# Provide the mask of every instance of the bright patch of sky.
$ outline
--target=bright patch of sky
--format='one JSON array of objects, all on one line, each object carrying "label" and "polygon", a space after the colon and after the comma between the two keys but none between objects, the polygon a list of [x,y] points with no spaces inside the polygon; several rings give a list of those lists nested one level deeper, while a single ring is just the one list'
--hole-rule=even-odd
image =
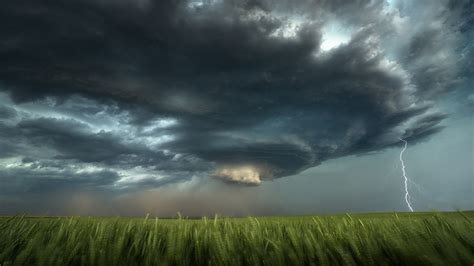
[{"label": "bright patch of sky", "polygon": [[271,36],[275,37],[286,38],[295,38],[297,35],[300,28],[303,23],[304,22],[302,18],[296,17],[292,17],[290,18],[280,18],[284,22],[281,27],[279,27],[276,31],[271,34]]},{"label": "bright patch of sky", "polygon": [[221,0],[189,0],[187,6],[192,9],[197,8],[203,7],[205,5],[212,5],[221,2]]},{"label": "bright patch of sky", "polygon": [[349,42],[351,38],[351,32],[350,28],[345,27],[337,22],[328,22],[322,29],[322,40],[320,48],[323,52],[336,48]]}]

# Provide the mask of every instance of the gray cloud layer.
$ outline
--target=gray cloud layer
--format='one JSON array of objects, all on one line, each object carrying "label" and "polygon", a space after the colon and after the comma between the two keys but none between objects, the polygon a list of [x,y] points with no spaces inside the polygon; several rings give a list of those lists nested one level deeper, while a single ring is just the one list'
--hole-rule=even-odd
[{"label": "gray cloud layer", "polygon": [[[298,1],[97,1],[19,0],[3,2],[0,11],[0,87],[5,93],[0,100],[0,179],[7,185],[4,192],[32,190],[64,185],[103,186],[113,190],[134,189],[185,181],[196,175],[209,175],[232,182],[259,184],[261,180],[277,178],[295,174],[329,159],[375,151],[400,144],[399,137],[416,144],[442,129],[441,121],[447,116],[434,106],[438,99],[458,88],[469,76],[471,46],[473,5],[468,1],[418,1],[414,4],[407,1]],[[339,40],[345,33],[347,41]]]}]

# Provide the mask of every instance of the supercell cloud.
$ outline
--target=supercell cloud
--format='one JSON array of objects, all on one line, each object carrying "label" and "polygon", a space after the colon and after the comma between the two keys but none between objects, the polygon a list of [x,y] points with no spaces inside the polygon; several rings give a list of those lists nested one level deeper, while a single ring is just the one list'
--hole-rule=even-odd
[{"label": "supercell cloud", "polygon": [[217,178],[229,183],[257,185],[264,181],[296,174],[334,158],[378,151],[399,144],[400,137],[414,144],[439,132],[447,115],[435,103],[463,84],[470,70],[473,5],[468,1],[261,1],[257,0],[239,1],[202,0],[181,1],[125,0],[73,0],[6,0],[0,4],[0,168],[1,194],[42,191],[53,189],[83,187],[95,190],[125,191],[146,189],[197,178]]}]

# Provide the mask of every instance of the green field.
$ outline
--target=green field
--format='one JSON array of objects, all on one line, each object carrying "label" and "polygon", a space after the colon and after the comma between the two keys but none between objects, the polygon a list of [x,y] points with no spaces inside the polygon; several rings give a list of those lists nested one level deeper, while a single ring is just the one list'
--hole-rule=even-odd
[{"label": "green field", "polygon": [[270,217],[179,219],[137,218],[31,217],[0,217],[0,265],[207,265],[385,265],[389,264],[410,265],[474,265],[474,212],[452,213],[405,213],[325,216]]}]

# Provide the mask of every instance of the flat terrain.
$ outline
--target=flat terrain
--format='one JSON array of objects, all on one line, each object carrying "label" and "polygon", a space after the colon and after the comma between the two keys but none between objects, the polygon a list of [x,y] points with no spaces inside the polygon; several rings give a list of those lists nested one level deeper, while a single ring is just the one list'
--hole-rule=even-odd
[{"label": "flat terrain", "polygon": [[0,217],[0,262],[1,266],[12,265],[279,265],[387,265],[391,264],[406,265],[474,265],[474,212],[454,212],[450,213],[397,213],[321,216],[269,217],[181,219],[135,218],[39,217]]}]

